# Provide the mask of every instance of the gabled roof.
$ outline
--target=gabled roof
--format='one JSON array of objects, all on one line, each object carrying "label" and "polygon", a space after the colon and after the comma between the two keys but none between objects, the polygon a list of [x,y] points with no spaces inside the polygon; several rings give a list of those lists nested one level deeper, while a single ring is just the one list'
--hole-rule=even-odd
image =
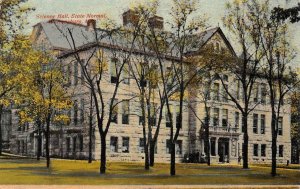
[{"label": "gabled roof", "polygon": [[[72,23],[58,20],[51,20],[47,22],[42,22],[36,25],[35,27],[40,27],[42,28],[50,43],[54,49],[69,50],[71,49],[72,41],[72,40],[69,34],[69,29],[72,33],[72,37],[73,36],[76,47],[79,47],[91,43],[95,42],[95,36],[94,32],[88,30],[87,26]],[[100,33],[103,31],[99,29],[95,30]]]},{"label": "gabled roof", "polygon": [[[98,36],[103,36],[104,33],[109,31],[103,30],[98,28],[94,31],[90,31],[87,26],[73,23],[65,21],[58,20],[50,20],[46,22],[42,22],[35,25],[34,27],[41,27],[48,39],[53,49],[57,49],[65,51],[70,51],[73,43],[69,33],[69,29],[71,31],[77,49],[86,49],[93,46],[97,43],[95,37],[95,32],[96,30]],[[216,27],[194,35],[190,37],[195,38],[195,39],[191,45],[191,49],[188,53],[198,52],[216,33],[219,33],[222,38],[229,49],[235,56],[235,53],[232,47],[222,31],[219,27]],[[126,45],[128,45],[122,37],[118,37],[117,40],[117,46],[126,48]],[[104,37],[101,39],[101,43],[106,44],[110,44],[109,40]]]},{"label": "gabled roof", "polygon": [[193,53],[193,54],[198,52],[201,48],[205,46],[212,37],[217,33],[219,33],[219,34],[222,38],[227,47],[235,57],[236,55],[236,54],[233,48],[223,32],[220,27],[215,27],[217,28],[213,28],[200,33],[193,36],[193,39],[194,37],[196,41],[199,41],[189,53]]}]

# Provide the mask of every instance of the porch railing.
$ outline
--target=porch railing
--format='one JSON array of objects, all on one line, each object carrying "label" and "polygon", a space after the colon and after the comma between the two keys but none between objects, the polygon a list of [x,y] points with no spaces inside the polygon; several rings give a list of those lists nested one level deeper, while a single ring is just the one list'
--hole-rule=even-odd
[{"label": "porch railing", "polygon": [[210,131],[217,132],[226,132],[233,133],[237,133],[239,128],[237,127],[222,127],[210,126]]}]

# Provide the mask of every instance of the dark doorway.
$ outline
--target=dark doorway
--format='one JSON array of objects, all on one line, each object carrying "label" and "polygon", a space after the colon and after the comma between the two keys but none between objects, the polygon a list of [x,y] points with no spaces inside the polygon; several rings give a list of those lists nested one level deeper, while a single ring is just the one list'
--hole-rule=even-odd
[{"label": "dark doorway", "polygon": [[224,138],[220,138],[218,142],[218,148],[219,162],[225,163],[226,161],[228,164],[229,160],[229,139]]}]

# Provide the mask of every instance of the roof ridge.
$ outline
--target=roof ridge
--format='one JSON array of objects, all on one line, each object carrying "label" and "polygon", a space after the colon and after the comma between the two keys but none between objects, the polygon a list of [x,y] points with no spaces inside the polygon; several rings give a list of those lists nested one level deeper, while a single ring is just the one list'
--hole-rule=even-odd
[{"label": "roof ridge", "polygon": [[56,21],[58,22],[70,24],[79,26],[83,27],[87,27],[87,25],[77,23],[65,20],[57,19],[51,19],[43,23],[52,23]]}]

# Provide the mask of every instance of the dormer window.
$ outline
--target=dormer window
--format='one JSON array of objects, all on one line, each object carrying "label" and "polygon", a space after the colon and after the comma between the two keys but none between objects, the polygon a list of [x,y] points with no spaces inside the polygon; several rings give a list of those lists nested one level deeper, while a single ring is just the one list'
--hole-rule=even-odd
[{"label": "dormer window", "polygon": [[215,45],[215,51],[218,53],[222,52],[221,51],[221,47],[219,42],[216,42]]}]

